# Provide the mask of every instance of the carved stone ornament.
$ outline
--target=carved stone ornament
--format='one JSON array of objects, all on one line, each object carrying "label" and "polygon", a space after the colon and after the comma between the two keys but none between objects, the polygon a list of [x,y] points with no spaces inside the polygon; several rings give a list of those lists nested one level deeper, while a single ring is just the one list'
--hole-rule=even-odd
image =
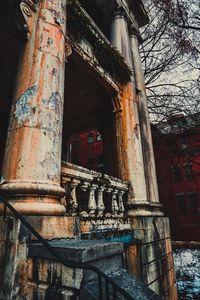
[{"label": "carved stone ornament", "polygon": [[27,40],[28,38],[29,26],[28,28],[29,19],[37,9],[38,3],[39,5],[40,0],[20,0],[16,6],[15,9],[15,16],[17,27],[20,33],[22,39]]},{"label": "carved stone ornament", "polygon": [[118,96],[113,97],[112,101],[113,105],[113,111],[116,115],[117,116],[121,116],[122,112],[122,103],[120,95],[116,95]]}]

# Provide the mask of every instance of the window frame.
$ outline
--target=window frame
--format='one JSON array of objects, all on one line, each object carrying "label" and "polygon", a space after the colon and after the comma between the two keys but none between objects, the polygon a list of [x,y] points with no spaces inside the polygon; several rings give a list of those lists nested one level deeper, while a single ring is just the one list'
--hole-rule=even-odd
[{"label": "window frame", "polygon": [[[192,163],[188,163],[190,164],[185,164],[183,170],[184,168],[184,173],[185,181],[193,181],[194,177],[193,179],[193,172]],[[187,168],[189,167],[190,169]],[[189,172],[187,171],[190,170]]]},{"label": "window frame", "polygon": [[[172,179],[174,183],[179,183],[183,180],[182,179],[181,169],[179,165],[171,165],[171,171]],[[177,172],[175,172],[175,169],[179,171]]]},{"label": "window frame", "polygon": [[[190,213],[192,215],[198,215],[199,213],[198,193],[196,192],[189,192],[188,194],[188,198]],[[197,210],[193,209],[195,205],[194,206],[194,202],[192,205],[192,200],[195,200],[196,202],[196,209]],[[191,196],[194,196],[195,194],[195,198],[192,199]]]},{"label": "window frame", "polygon": [[92,130],[88,132],[88,144],[93,144],[94,142],[94,134],[93,130]]},{"label": "window frame", "polygon": [[176,201],[177,211],[178,215],[182,216],[187,215],[187,211],[186,198],[184,193],[176,193],[175,198],[176,196]]}]

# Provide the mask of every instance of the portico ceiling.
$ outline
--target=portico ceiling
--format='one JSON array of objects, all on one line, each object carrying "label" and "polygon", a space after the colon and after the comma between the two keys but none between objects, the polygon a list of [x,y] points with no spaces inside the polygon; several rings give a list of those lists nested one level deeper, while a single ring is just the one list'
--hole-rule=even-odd
[{"label": "portico ceiling", "polygon": [[1,100],[6,98],[6,102],[10,100],[12,95],[14,82],[16,75],[18,62],[19,48],[19,39],[17,35],[16,24],[14,23],[14,19],[13,15],[8,6],[1,2],[0,11],[0,38],[1,36],[0,45],[1,43],[0,50],[0,71],[1,69],[0,76],[0,96]]},{"label": "portico ceiling", "polygon": [[108,111],[112,112],[112,106],[111,95],[102,84],[92,76],[87,68],[84,68],[74,56],[67,64],[66,69],[65,92],[65,99],[64,122],[67,123],[79,121],[99,113],[99,112],[103,112]]}]

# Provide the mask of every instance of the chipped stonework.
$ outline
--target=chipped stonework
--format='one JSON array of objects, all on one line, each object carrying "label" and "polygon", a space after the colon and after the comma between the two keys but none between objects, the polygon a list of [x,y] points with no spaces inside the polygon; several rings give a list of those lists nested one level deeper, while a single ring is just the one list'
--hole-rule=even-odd
[{"label": "chipped stonework", "polygon": [[61,134],[60,129],[60,120],[62,117],[61,104],[62,106],[62,100],[60,95],[59,92],[53,92],[50,97],[49,99],[42,99],[42,105],[41,105],[45,112],[41,111],[39,117],[39,121],[40,125],[43,130],[43,134],[45,135],[52,140],[53,140],[57,139],[59,134]]},{"label": "chipped stonework", "polygon": [[48,152],[46,152],[45,159],[40,163],[42,167],[46,169],[48,178],[49,179],[51,180],[55,178],[55,177],[59,172],[59,170],[57,160],[58,159],[56,153]]},{"label": "chipped stonework", "polygon": [[58,164],[59,158],[59,151],[55,149],[57,149],[60,142],[61,131],[62,117],[62,100],[61,96],[59,92],[52,92],[48,99],[42,99],[39,105],[36,106],[35,104],[31,103],[33,95],[35,97],[39,88],[35,85],[25,91],[25,93],[16,101],[16,109],[14,113],[15,116],[19,125],[24,125],[35,128],[40,128],[43,134],[47,139],[51,141],[51,145],[45,153],[45,157],[43,159],[40,164],[47,172],[48,179],[52,180],[58,178],[59,170]]},{"label": "chipped stonework", "polygon": [[45,160],[44,160],[39,164],[46,169],[47,173],[48,179],[54,179],[59,173],[58,160],[59,162],[59,155],[58,151],[54,151],[56,150],[59,143],[61,132],[60,120],[62,119],[62,113],[61,109],[62,105],[62,100],[60,95],[59,92],[53,92],[48,100],[44,99],[42,101],[42,106],[45,112],[46,113],[40,113],[40,116],[39,116],[43,134],[49,138],[53,143],[50,152],[46,152],[45,156]]},{"label": "chipped stonework", "polygon": [[38,88],[36,85],[27,90],[16,102],[16,109],[14,112],[14,114],[17,119],[18,124],[22,125],[22,124],[26,123],[26,125],[40,127],[43,131],[44,135],[51,139],[55,139],[58,134],[60,134],[60,118],[62,118],[62,114],[61,110],[62,100],[59,92],[52,92],[52,93],[49,99],[42,99],[40,107],[37,107],[31,104],[31,98],[36,95]]},{"label": "chipped stonework", "polygon": [[14,114],[17,119],[19,124],[23,124],[24,122],[29,121],[35,113],[35,111],[33,107],[31,106],[30,101],[32,97],[36,95],[38,88],[38,87],[39,86],[35,85],[26,90],[16,102],[16,109],[14,113]]}]

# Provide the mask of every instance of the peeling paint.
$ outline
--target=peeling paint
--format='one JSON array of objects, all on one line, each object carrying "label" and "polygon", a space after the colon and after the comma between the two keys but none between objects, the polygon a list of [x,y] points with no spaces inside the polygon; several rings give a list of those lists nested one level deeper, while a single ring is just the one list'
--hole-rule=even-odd
[{"label": "peeling paint", "polygon": [[[26,91],[16,102],[16,109],[14,113],[15,117],[17,118],[18,124],[23,125],[26,121],[31,126],[35,126],[39,127],[43,129],[43,133],[51,139],[54,139],[56,135],[60,133],[60,120],[62,113],[62,99],[58,91],[52,92],[51,96],[47,99],[42,99],[41,104],[36,107],[30,103],[31,98],[36,95],[39,86],[35,85],[26,90]],[[58,72],[54,68],[53,73]]]},{"label": "peeling paint", "polygon": [[39,120],[40,126],[41,126],[43,130],[43,134],[47,136],[50,139],[57,143],[57,139],[59,134],[61,134],[60,130],[60,121],[62,117],[62,100],[60,95],[59,92],[53,92],[48,100],[46,99],[42,99],[42,110],[40,113]]},{"label": "peeling paint", "polygon": [[59,174],[58,161],[57,155],[54,154],[56,153],[50,152],[46,152],[45,159],[39,164],[44,168],[45,168],[47,172],[48,179],[54,179],[57,174]]},{"label": "peeling paint", "polygon": [[38,90],[38,85],[34,85],[26,90],[20,97],[16,102],[16,109],[14,113],[14,114],[17,119],[19,124],[22,124],[30,119],[35,114],[35,110],[34,107],[31,106],[30,102],[29,102],[32,97],[35,96]]},{"label": "peeling paint", "polygon": [[[40,165],[46,169],[48,179],[58,179],[59,175],[59,168],[58,164],[59,158],[59,149],[57,149],[60,142],[61,131],[62,117],[62,108],[63,104],[62,98],[59,92],[55,91],[51,93],[49,98],[41,100],[39,104],[36,105],[32,103],[34,99],[32,98],[37,95],[38,87],[39,86],[35,85],[26,90],[26,91],[16,102],[16,109],[14,113],[15,116],[19,125],[24,125],[35,128],[41,129],[42,134],[51,141],[50,146],[43,157],[41,158]],[[52,75],[56,75],[57,71],[55,68],[52,71]]]},{"label": "peeling paint", "polygon": [[60,113],[60,105],[62,102],[61,97],[59,93],[60,92],[52,92],[52,93],[49,99],[47,100],[43,99],[42,102],[42,103],[44,106],[45,107],[51,109],[57,113]]}]

